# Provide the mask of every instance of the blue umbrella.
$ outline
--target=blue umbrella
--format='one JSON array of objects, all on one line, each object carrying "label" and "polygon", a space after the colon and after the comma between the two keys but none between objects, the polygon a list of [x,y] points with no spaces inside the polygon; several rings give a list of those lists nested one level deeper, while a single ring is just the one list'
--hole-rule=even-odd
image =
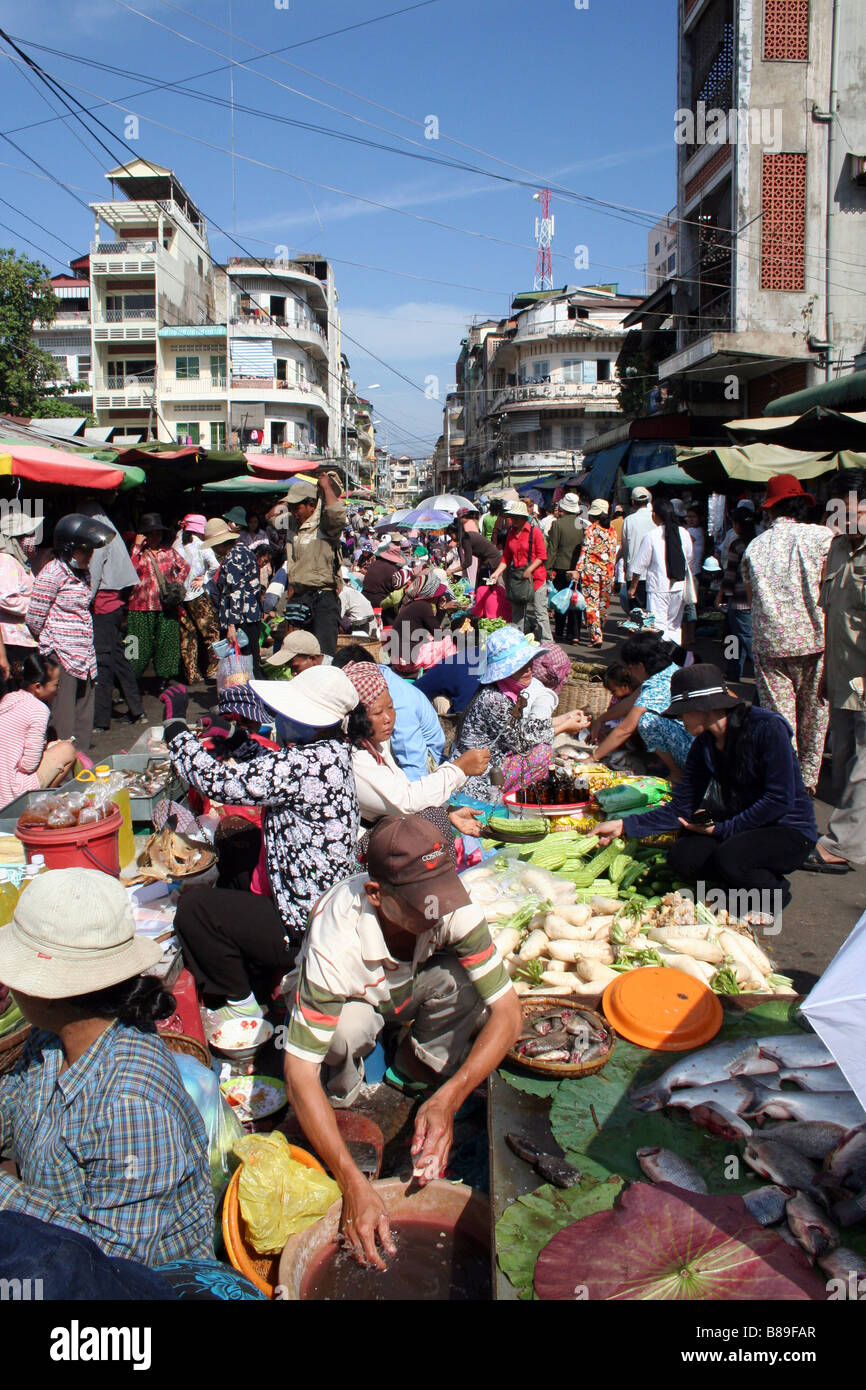
[{"label": "blue umbrella", "polygon": [[398,529],[415,529],[440,530],[454,525],[455,517],[448,512],[420,507],[406,513],[397,525]]}]

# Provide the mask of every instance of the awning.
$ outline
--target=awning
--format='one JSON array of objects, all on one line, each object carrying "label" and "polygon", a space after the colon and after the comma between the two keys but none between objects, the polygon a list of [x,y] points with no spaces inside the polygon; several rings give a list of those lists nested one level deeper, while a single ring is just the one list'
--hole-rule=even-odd
[{"label": "awning", "polygon": [[846,412],[834,410],[824,406],[815,406],[801,414],[734,420],[727,423],[726,428],[738,443],[753,438],[759,442],[775,443],[810,452],[815,452],[850,449],[866,449],[866,412]]},{"label": "awning", "polygon": [[860,370],[803,390],[775,399],[765,409],[765,416],[772,417],[799,415],[817,406],[823,406],[840,409],[849,408],[856,411],[866,409],[866,370]]},{"label": "awning", "polygon": [[590,470],[583,484],[583,490],[594,498],[609,498],[612,492],[617,472],[630,447],[629,441],[604,450],[595,455],[593,459],[586,459],[587,464],[591,464]]},{"label": "awning", "polygon": [[110,491],[119,489],[124,481],[124,471],[62,450],[35,446],[21,446],[11,441],[3,446],[5,452],[0,457],[0,476],[11,476],[42,484]]},{"label": "awning", "polygon": [[668,467],[676,463],[676,447],[669,444],[658,444],[654,442],[643,442],[631,441],[627,457],[622,466],[630,484],[632,474]]},{"label": "awning", "polygon": [[663,485],[668,486],[680,486],[692,483],[696,480],[679,465],[673,464],[634,474],[629,473],[624,481],[629,490],[641,486],[651,489],[655,486]]},{"label": "awning", "polygon": [[299,472],[314,472],[320,465],[323,460],[288,456],[276,456],[247,452],[246,457],[247,465],[255,474],[270,478],[282,477],[287,478]]},{"label": "awning", "polygon": [[245,474],[206,484],[199,489],[203,493],[239,493],[258,494],[278,496],[284,495],[286,491],[286,485],[285,481],[262,479]]},{"label": "awning", "polygon": [[244,455],[237,452],[219,452],[209,453],[195,446],[168,448],[143,445],[124,450],[117,454],[117,467],[133,464],[143,469],[149,484],[157,482],[172,491],[181,490],[188,486],[220,481],[232,477],[244,461]]},{"label": "awning", "polygon": [[766,485],[771,478],[781,473],[789,473],[801,480],[813,479],[841,469],[866,467],[866,455],[848,451],[812,453],[787,449],[778,445],[758,443],[739,447],[677,450],[677,461],[691,477],[709,486],[719,486],[729,479],[747,482],[760,486]]}]

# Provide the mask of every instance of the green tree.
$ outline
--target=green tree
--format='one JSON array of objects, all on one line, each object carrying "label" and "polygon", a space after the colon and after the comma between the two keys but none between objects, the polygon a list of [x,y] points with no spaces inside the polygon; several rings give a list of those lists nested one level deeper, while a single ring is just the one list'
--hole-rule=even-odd
[{"label": "green tree", "polygon": [[[43,398],[31,412],[31,418],[81,418],[82,404],[72,401],[56,398]],[[85,412],[85,426],[94,426],[98,423],[97,418],[94,414]],[[79,383],[70,382],[69,390],[78,389]]]},{"label": "green tree", "polygon": [[59,303],[51,288],[48,270],[43,264],[17,253],[12,249],[0,249],[0,411],[25,416],[35,416],[44,399],[65,395],[78,387],[76,383],[57,384],[58,364],[50,353],[37,346],[32,335],[34,321],[48,327],[55,319]]}]

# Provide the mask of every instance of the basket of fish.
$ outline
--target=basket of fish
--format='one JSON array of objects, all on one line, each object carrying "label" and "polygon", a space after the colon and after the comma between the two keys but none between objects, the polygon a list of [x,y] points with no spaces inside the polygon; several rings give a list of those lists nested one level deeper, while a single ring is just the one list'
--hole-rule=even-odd
[{"label": "basket of fish", "polygon": [[546,999],[537,997],[522,1000],[524,1028],[516,1043],[507,1055],[509,1061],[521,1067],[545,1076],[576,1078],[597,1073],[607,1064],[615,1049],[615,1036],[602,1016],[586,1007],[577,998],[572,1002],[568,997],[552,996]]}]

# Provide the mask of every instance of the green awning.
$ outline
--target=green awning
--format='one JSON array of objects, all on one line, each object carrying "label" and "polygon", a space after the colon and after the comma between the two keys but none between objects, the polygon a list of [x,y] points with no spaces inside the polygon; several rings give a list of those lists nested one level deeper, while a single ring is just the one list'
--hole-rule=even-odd
[{"label": "green awning", "polygon": [[638,486],[650,488],[657,485],[680,486],[695,481],[680,465],[670,465],[668,466],[649,470],[635,474],[629,474],[623,477],[623,484],[628,491]]},{"label": "green awning", "polygon": [[272,480],[256,478],[249,474],[245,474],[218,481],[204,484],[199,491],[206,493],[240,493],[274,495],[284,495],[291,483],[292,479]]},{"label": "green awning", "polygon": [[788,449],[778,445],[756,443],[739,447],[677,449],[677,461],[690,477],[709,486],[724,485],[726,479],[747,482],[760,486],[767,484],[771,478],[781,473],[789,473],[801,480],[813,479],[841,469],[866,467],[866,456],[850,451],[810,453]]},{"label": "green awning", "polygon": [[860,370],[774,400],[765,409],[764,415],[768,417],[799,415],[817,406],[825,406],[843,410],[847,408],[853,411],[866,409],[866,370]]}]

